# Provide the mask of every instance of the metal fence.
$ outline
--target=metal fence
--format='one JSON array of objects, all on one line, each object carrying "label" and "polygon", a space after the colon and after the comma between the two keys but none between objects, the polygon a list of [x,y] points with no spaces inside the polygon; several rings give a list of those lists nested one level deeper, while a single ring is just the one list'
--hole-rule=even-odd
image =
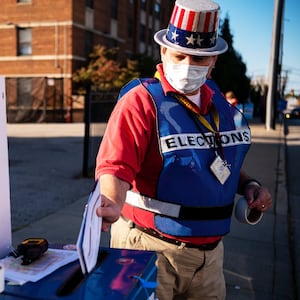
[{"label": "metal fence", "polygon": [[84,124],[85,123],[84,145],[83,162],[83,170],[82,172],[84,177],[89,177],[93,176],[95,167],[95,163],[97,154],[102,137],[103,128],[108,120],[111,113],[116,103],[118,95],[119,90],[112,90],[110,91],[99,91],[95,92],[91,91],[88,91],[85,97]]},{"label": "metal fence", "polygon": [[65,112],[66,112],[63,93],[63,83],[62,79],[55,79],[43,77],[36,78],[5,78],[7,105],[7,121],[10,123],[37,122],[64,122],[65,118]]}]

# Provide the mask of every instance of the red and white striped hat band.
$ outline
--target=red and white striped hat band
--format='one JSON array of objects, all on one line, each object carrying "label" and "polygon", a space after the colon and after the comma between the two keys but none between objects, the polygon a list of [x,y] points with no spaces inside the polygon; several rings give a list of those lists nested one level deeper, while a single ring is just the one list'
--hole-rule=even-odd
[{"label": "red and white striped hat band", "polygon": [[166,36],[166,39],[170,42],[180,46],[194,49],[201,48],[211,48],[216,45],[219,15],[219,4],[206,0],[207,1],[196,0],[192,1],[182,0],[177,0],[174,8],[171,17]]}]

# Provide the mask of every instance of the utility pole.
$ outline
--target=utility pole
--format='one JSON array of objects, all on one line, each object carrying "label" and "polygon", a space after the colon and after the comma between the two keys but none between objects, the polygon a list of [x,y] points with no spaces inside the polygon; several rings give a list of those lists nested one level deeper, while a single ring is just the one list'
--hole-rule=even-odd
[{"label": "utility pole", "polygon": [[273,21],[272,42],[270,62],[268,85],[268,91],[266,107],[266,130],[275,129],[276,110],[278,94],[277,95],[278,87],[279,63],[279,55],[282,35],[281,34],[283,12],[284,4],[284,0],[274,0],[274,17]]}]

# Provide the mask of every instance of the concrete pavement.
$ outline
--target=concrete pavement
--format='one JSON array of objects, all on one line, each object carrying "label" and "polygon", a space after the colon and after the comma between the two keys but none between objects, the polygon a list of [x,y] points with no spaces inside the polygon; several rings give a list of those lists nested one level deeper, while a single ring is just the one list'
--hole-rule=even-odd
[{"label": "concrete pavement", "polygon": [[[8,124],[10,171],[13,238],[13,245],[16,245],[25,238],[32,237],[46,237],[50,243],[76,243],[84,206],[93,185],[93,178],[81,178],[84,124]],[[253,138],[253,143],[244,165],[247,172],[268,186],[273,197],[274,203],[272,210],[266,213],[260,223],[254,226],[238,223],[233,217],[231,233],[224,238],[225,252],[224,267],[227,286],[227,299],[259,300],[280,299],[297,299],[295,273],[290,248],[288,208],[288,197],[286,180],[285,149],[286,140],[281,126],[277,125],[275,130],[267,131],[263,123],[255,122],[250,122]],[[95,134],[101,136],[105,128],[105,124],[99,124]],[[108,246],[109,235],[103,235],[101,245]]]},{"label": "concrete pavement", "polygon": [[251,124],[253,138],[253,143],[244,164],[244,169],[255,178],[256,178],[269,188],[273,198],[274,204],[272,210],[266,213],[260,223],[254,226],[245,225],[239,223],[233,218],[231,233],[224,239],[225,249],[225,254],[224,265],[227,287],[228,299],[294,299],[294,290],[291,263],[289,249],[288,226],[288,204],[285,175],[285,146],[282,126],[277,126],[277,131],[266,131],[263,124],[254,124]]}]

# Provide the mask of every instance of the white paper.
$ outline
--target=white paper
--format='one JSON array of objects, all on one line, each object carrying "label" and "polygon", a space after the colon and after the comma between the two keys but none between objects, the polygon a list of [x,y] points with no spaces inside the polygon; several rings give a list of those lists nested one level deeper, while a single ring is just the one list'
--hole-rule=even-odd
[{"label": "white paper", "polygon": [[9,173],[8,145],[7,142],[7,126],[6,107],[5,84],[5,78],[2,76],[0,76],[0,167],[0,208],[0,218],[1,222],[0,229],[0,259],[8,256],[11,251],[11,244],[12,240],[11,233],[11,210],[10,206]]},{"label": "white paper", "polygon": [[59,268],[65,265],[78,259],[78,255],[76,251],[69,250],[53,249],[48,249],[39,259],[35,261],[28,265],[22,265],[22,258],[21,256],[17,258],[10,256],[0,260],[0,264],[4,267],[5,273],[5,279],[13,282],[19,284],[23,284],[29,281],[35,282],[41,279],[50,274]]},{"label": "white paper", "polygon": [[0,265],[0,293],[1,293],[3,292],[5,288],[5,284],[4,271],[4,267]]},{"label": "white paper", "polygon": [[76,245],[80,263],[83,274],[90,273],[96,265],[99,251],[101,235],[102,219],[97,216],[96,211],[97,207],[101,206],[101,198],[100,185],[99,181],[98,181],[94,190],[89,197],[88,202],[85,208],[83,219],[80,230]]}]

